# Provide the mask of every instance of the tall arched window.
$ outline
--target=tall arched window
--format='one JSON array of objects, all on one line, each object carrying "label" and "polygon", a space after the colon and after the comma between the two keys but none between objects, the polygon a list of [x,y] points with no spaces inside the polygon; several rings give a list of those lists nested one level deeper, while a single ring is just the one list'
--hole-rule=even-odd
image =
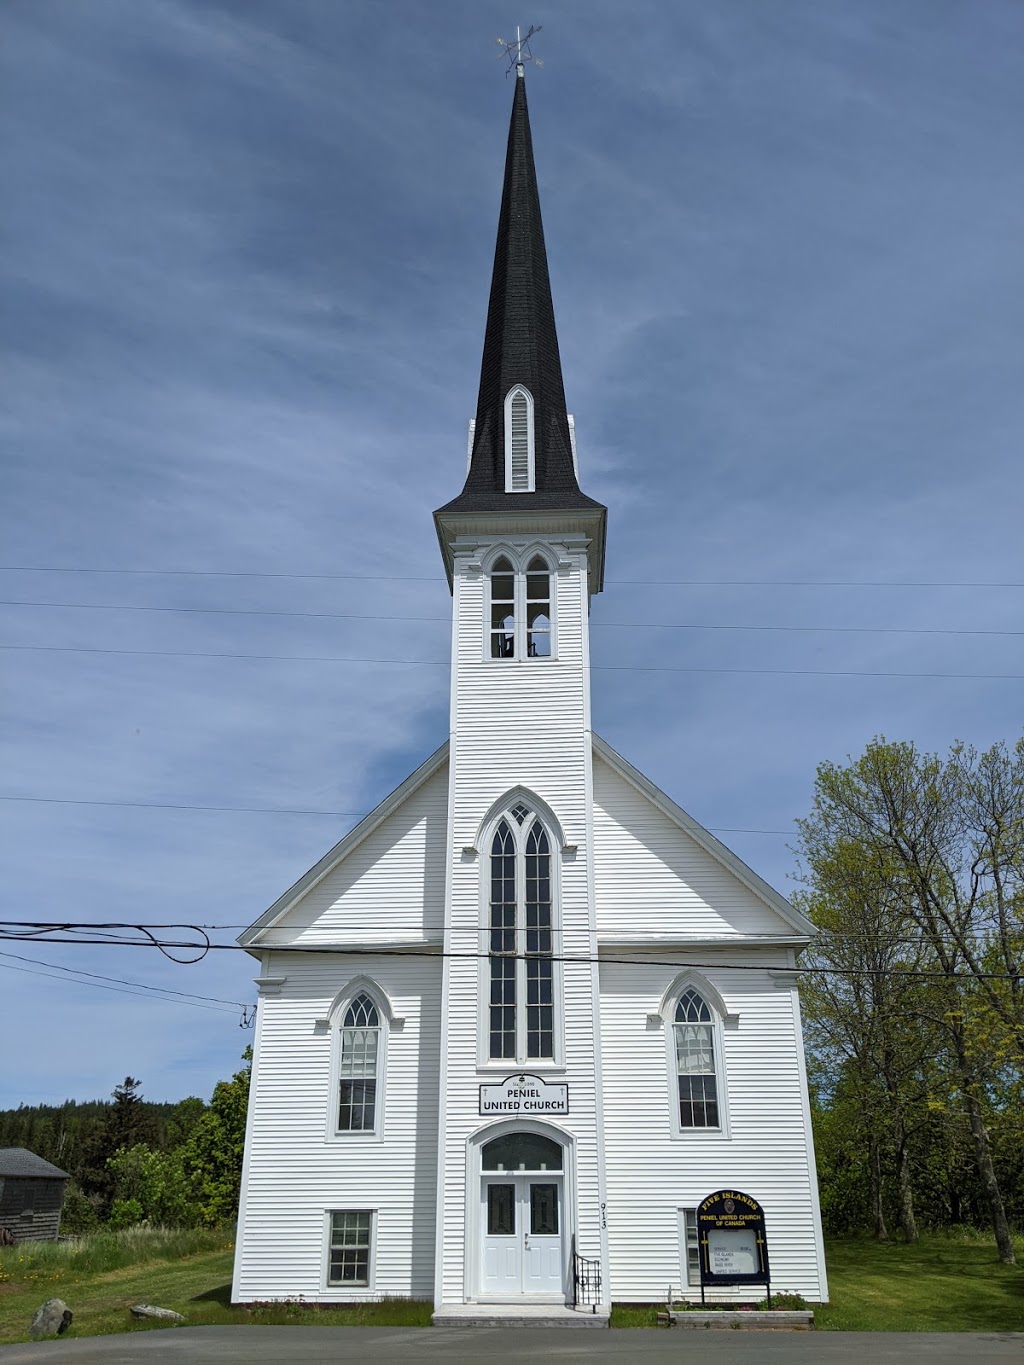
[{"label": "tall arched window", "polygon": [[537,555],[529,563],[526,574],[527,657],[548,657],[551,653],[551,582],[549,565],[541,556]]},{"label": "tall arched window", "polygon": [[524,571],[521,559],[517,565],[509,555],[501,554],[489,569],[488,657],[498,659],[551,658],[554,652],[553,576],[551,566],[543,554],[535,553],[530,556]]},{"label": "tall arched window", "polygon": [[491,840],[490,869],[488,975],[488,1057],[520,1062],[553,1058],[555,1052],[552,871],[550,840],[542,822],[519,800],[500,821]]},{"label": "tall arched window", "polygon": [[718,1082],[718,1068],[716,1062],[715,1018],[708,1004],[694,987],[689,987],[681,994],[676,1007],[673,1026],[675,1050],[675,1066],[678,1083],[679,1123],[680,1129],[703,1128],[720,1129]]},{"label": "tall arched window", "polygon": [[378,1078],[381,1055],[381,1024],[379,1011],[371,998],[364,991],[354,998],[345,1013],[342,1025],[339,1076],[338,1132],[376,1132],[378,1117]]},{"label": "tall arched window", "polygon": [[521,385],[515,385],[506,396],[504,408],[505,448],[505,492],[533,492],[535,488],[534,421],[534,407],[532,395]]},{"label": "tall arched window", "polygon": [[507,557],[501,556],[493,565],[490,578],[490,636],[490,657],[495,658],[515,658],[516,646],[516,577],[514,567]]}]

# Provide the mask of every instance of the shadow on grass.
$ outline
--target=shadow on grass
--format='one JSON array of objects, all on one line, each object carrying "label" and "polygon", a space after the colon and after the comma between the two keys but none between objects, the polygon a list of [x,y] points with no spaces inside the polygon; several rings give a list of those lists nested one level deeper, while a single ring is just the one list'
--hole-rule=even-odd
[{"label": "shadow on grass", "polygon": [[217,1286],[203,1293],[192,1296],[189,1302],[214,1302],[225,1308],[231,1308],[231,1294],[232,1284],[230,1281],[222,1285]]}]

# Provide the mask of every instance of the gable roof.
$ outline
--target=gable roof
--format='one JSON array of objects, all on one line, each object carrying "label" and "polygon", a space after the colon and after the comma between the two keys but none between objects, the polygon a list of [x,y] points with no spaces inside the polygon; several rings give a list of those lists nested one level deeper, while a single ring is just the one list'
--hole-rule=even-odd
[{"label": "gable roof", "polygon": [[448,760],[449,745],[446,740],[429,758],[353,827],[350,831],[252,924],[238,936],[237,943],[252,950],[258,947],[263,932],[272,927],[294,906],[296,902],[334,869],[342,860],[431,778]]},{"label": "gable roof", "polygon": [[64,1179],[71,1179],[69,1174],[27,1149],[20,1147],[0,1148],[0,1177],[8,1178],[13,1177]]},{"label": "gable roof", "polygon": [[792,906],[790,902],[748,866],[742,860],[594,732],[592,736],[593,752],[624,779],[638,790],[709,855],[734,876],[798,934],[809,939],[817,935],[817,930],[812,922]]}]

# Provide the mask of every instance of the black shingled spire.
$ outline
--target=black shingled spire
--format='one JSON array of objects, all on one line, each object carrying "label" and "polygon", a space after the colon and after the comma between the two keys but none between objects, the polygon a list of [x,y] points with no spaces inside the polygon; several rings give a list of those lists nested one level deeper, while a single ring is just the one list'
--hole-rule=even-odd
[{"label": "black shingled spire", "polygon": [[[451,526],[451,515],[508,513],[517,515],[563,512],[599,518],[602,553],[605,509],[580,491],[574,468],[534,162],[523,68],[518,66],[508,140],[504,182],[485,335],[471,464],[462,493],[434,514]],[[504,401],[510,389],[519,382],[533,395],[535,419],[535,493],[506,493],[505,484]]]}]

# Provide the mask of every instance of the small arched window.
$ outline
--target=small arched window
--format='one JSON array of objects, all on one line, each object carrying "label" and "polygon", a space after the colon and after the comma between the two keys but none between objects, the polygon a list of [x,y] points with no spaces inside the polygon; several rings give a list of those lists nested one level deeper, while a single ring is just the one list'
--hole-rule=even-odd
[{"label": "small arched window", "polygon": [[553,916],[554,912],[550,840],[542,823],[521,800],[500,821],[491,840],[488,939],[488,1055],[492,1060],[525,1061],[554,1058],[555,1048],[554,1005]]},{"label": "small arched window", "polygon": [[676,1072],[678,1085],[679,1125],[681,1129],[704,1128],[720,1129],[715,1017],[708,1004],[695,988],[689,986],[681,995],[676,1006],[673,1028]]},{"label": "small arched window", "polygon": [[342,1024],[339,1075],[338,1132],[376,1132],[378,1117],[378,1085],[381,1056],[381,1023],[378,1008],[368,994],[361,992],[352,1001],[346,1010]]},{"label": "small arched window", "polygon": [[505,446],[505,492],[533,492],[535,488],[534,419],[534,407],[532,395],[522,385],[515,385],[506,396],[504,408]]}]

